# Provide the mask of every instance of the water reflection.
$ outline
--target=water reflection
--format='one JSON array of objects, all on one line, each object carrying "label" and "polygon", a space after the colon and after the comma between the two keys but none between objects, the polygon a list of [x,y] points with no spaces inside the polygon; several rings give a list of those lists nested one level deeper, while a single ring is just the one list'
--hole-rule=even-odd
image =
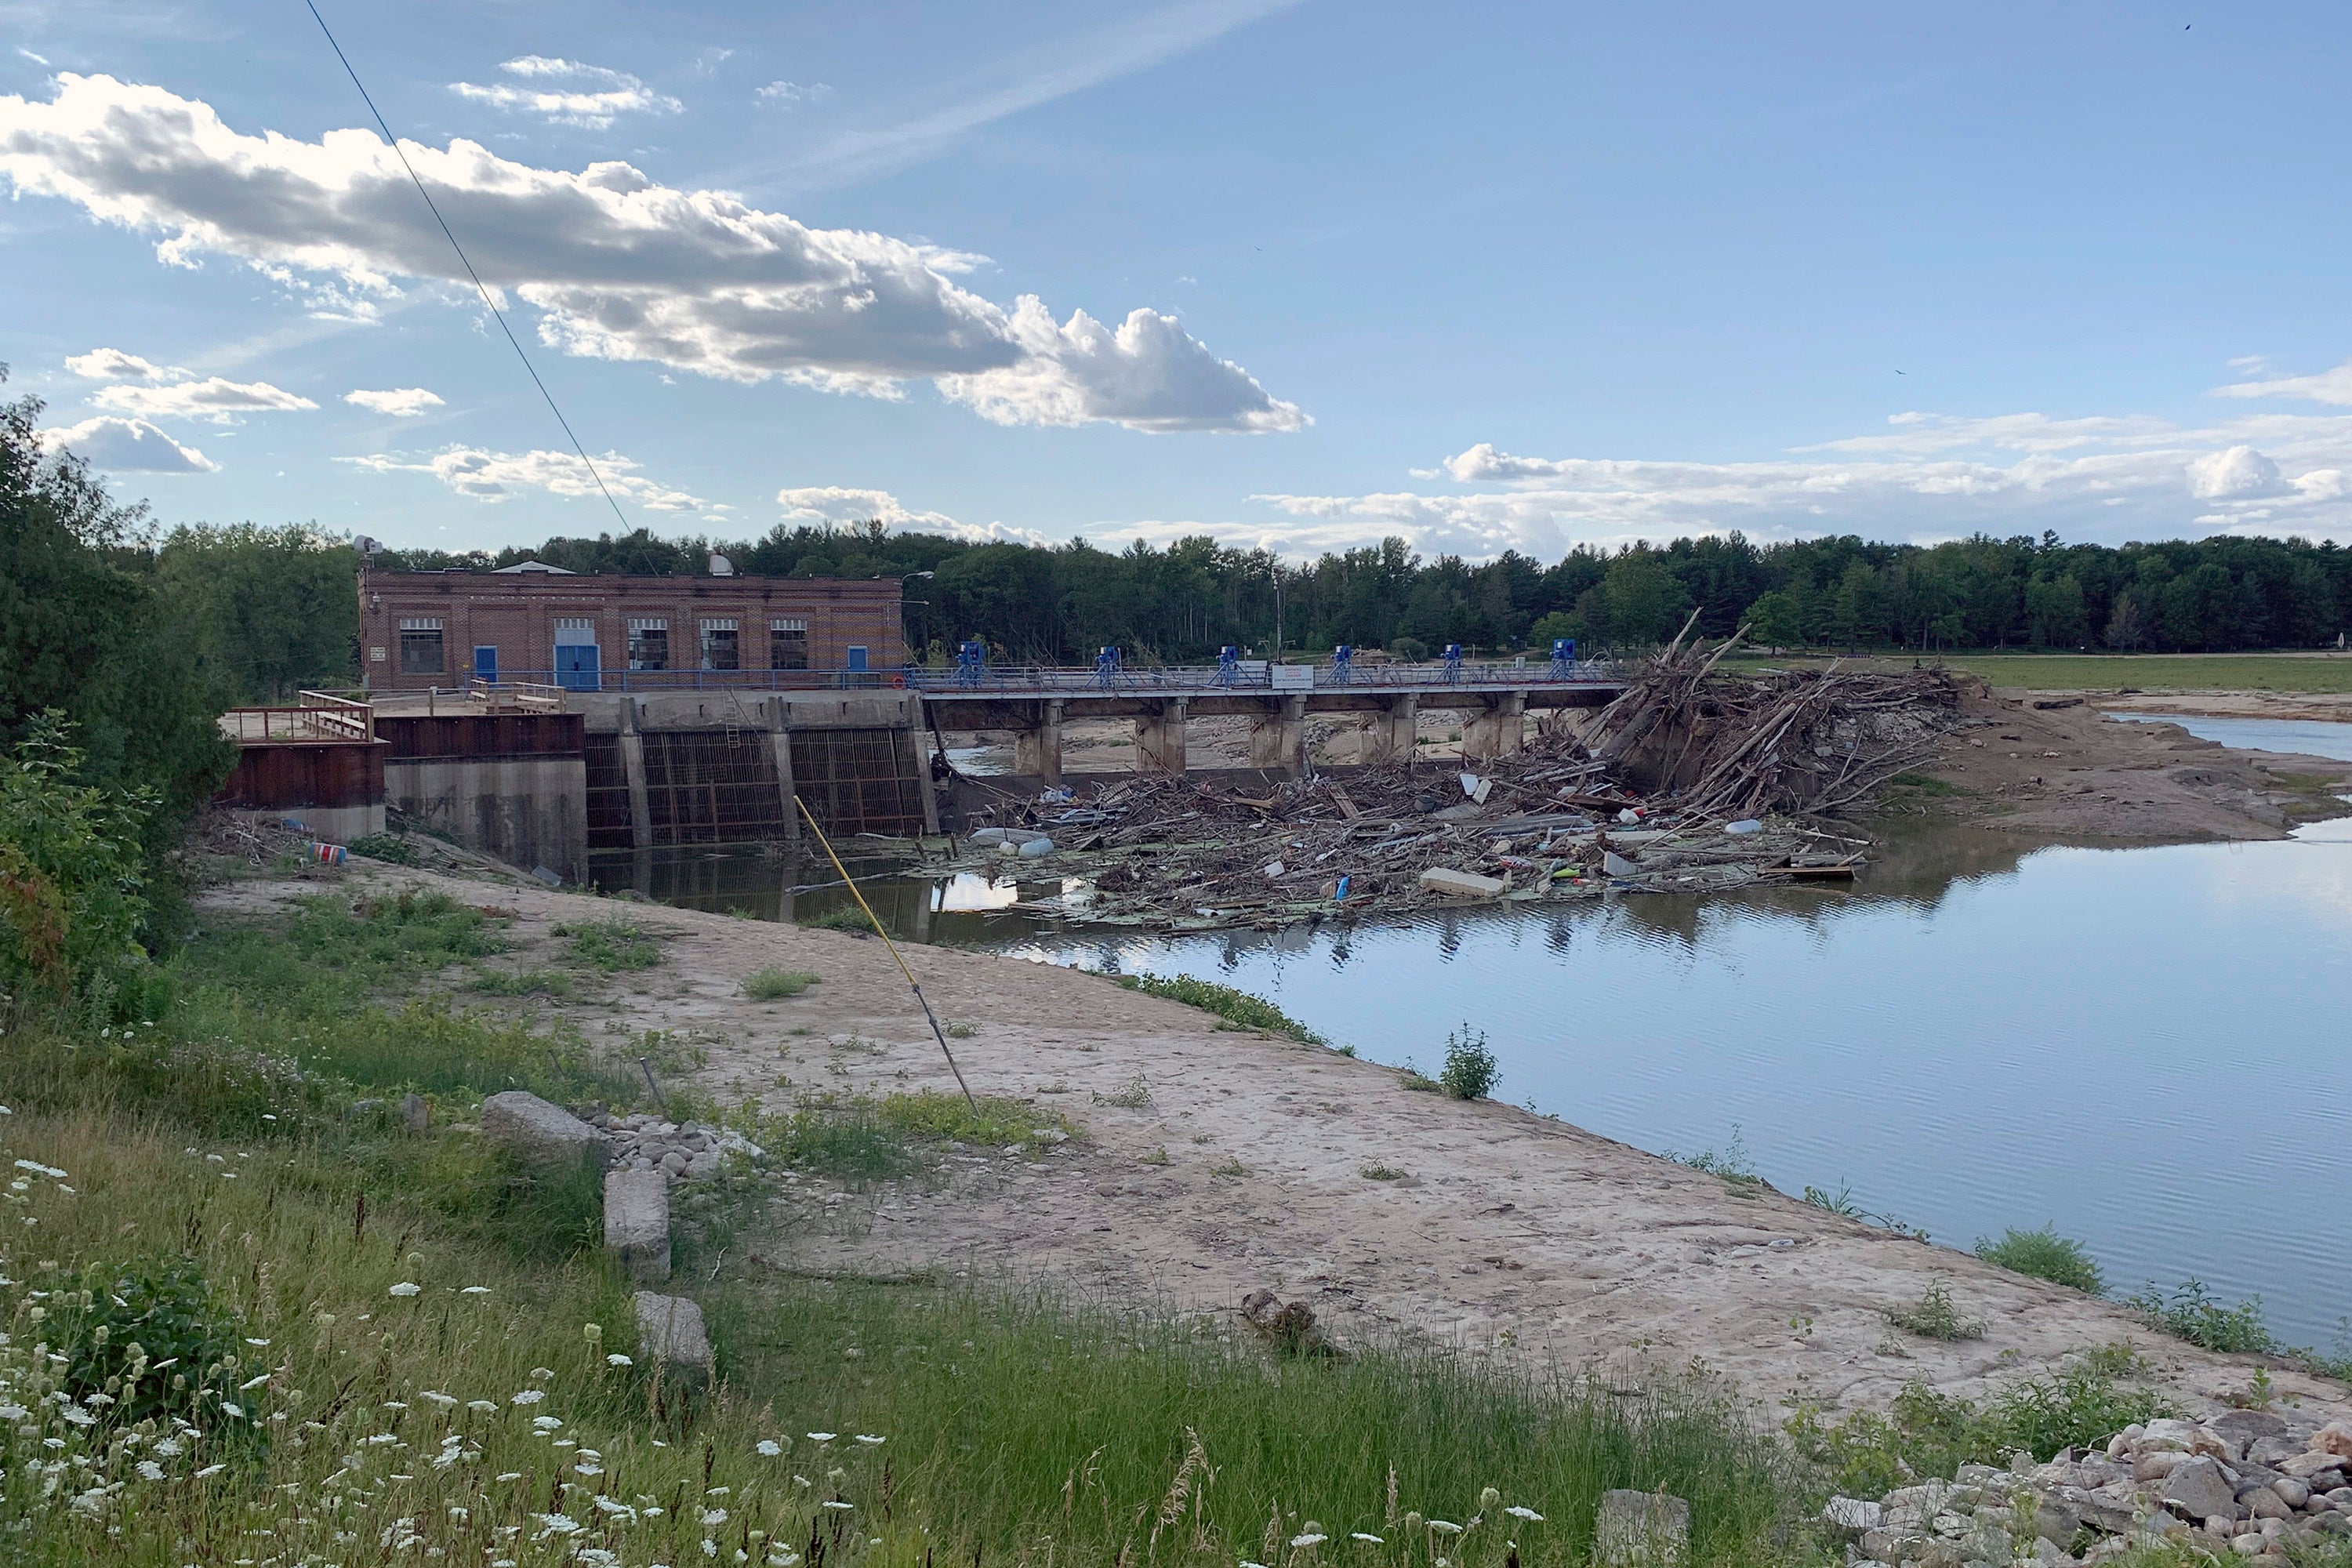
[{"label": "water reflection", "polygon": [[[2276,1329],[2294,1341],[2326,1345],[2352,1304],[2352,1231],[2305,1220],[2295,1194],[2342,1190],[2352,1176],[2352,1071],[2339,1040],[2352,985],[2352,819],[2308,827],[2294,841],[2115,849],[1931,823],[1895,826],[1853,888],[1758,888],[1714,897],[1616,896],[1585,904],[1450,909],[1410,921],[1160,937],[1053,919],[1036,911],[1066,884],[995,877],[911,879],[877,861],[852,865],[868,899],[898,933],[1091,968],[1202,975],[1266,995],[1318,1031],[1375,1060],[1434,1068],[1448,1032],[1466,1023],[1490,1037],[1507,1097],[1643,1148],[1720,1148],[1738,1129],[1764,1175],[1787,1191],[1850,1184],[1858,1200],[1956,1242],[2050,1221],[2084,1238],[2122,1288],[2198,1276],[2233,1298],[2260,1292]],[[850,904],[832,868],[751,849],[603,858],[598,876],[660,900],[793,921]]]}]

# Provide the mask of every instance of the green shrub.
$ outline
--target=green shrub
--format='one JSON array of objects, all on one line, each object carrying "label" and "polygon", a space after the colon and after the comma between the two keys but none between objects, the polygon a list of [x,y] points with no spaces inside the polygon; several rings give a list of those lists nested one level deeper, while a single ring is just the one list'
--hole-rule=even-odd
[{"label": "green shrub", "polygon": [[1284,1035],[1308,1044],[1328,1045],[1328,1040],[1265,999],[1230,986],[1189,976],[1120,975],[1114,977],[1122,987],[1199,1008],[1243,1026]]},{"label": "green shrub", "polygon": [[807,929],[840,931],[856,935],[871,935],[874,924],[863,909],[853,903],[836,905],[814,913],[804,915],[795,914],[795,924]]},{"label": "green shrub", "polygon": [[376,833],[355,838],[346,847],[351,854],[388,863],[413,867],[420,864],[422,858],[404,837],[388,833]]},{"label": "green shrub", "polygon": [[0,1002],[100,993],[109,1003],[146,967],[137,944],[148,914],[140,830],[153,798],[142,793],[122,797],[77,782],[85,757],[66,740],[70,731],[59,714],[34,718],[27,734],[0,758]]},{"label": "green shrub", "polygon": [[247,1351],[239,1318],[219,1300],[197,1263],[185,1257],[145,1256],[118,1266],[90,1265],[79,1273],[47,1280],[52,1312],[43,1331],[54,1353],[67,1358],[59,1385],[73,1398],[87,1403],[99,1394],[110,1420],[128,1426],[152,1418],[180,1416],[206,1425],[226,1420],[229,1431],[257,1431],[269,1394],[266,1386],[240,1388]]},{"label": "green shrub", "polygon": [[1459,1100],[1474,1100],[1486,1097],[1499,1080],[1499,1068],[1483,1032],[1474,1034],[1466,1021],[1460,1030],[1449,1037],[1444,1063],[1437,1080],[1447,1095]]},{"label": "green shrub", "polygon": [[1885,1310],[1884,1316],[1890,1324],[1923,1337],[1949,1342],[1971,1340],[1982,1337],[1985,1326],[1981,1321],[1962,1318],[1942,1280],[1929,1284],[1916,1303]]},{"label": "green shrub", "polygon": [[2232,1308],[2221,1305],[2201,1280],[2192,1279],[2183,1282],[2168,1299],[2152,1282],[2124,1303],[2154,1327],[2202,1348],[2223,1353],[2270,1353],[2280,1348],[2263,1321],[2259,1296]]},{"label": "green shrub", "polygon": [[769,967],[753,972],[743,980],[743,992],[751,1000],[764,1002],[785,999],[796,996],[819,981],[820,976],[813,973]]},{"label": "green shrub", "polygon": [[2067,1446],[2101,1444],[2124,1426],[2176,1414],[2159,1394],[2125,1382],[2142,1369],[2142,1362],[2127,1344],[2092,1350],[2048,1377],[2021,1380],[2000,1389],[1983,1404],[1937,1392],[1917,1381],[1901,1390],[1886,1414],[1858,1412],[1829,1426],[1817,1407],[1801,1407],[1784,1426],[1801,1456],[1824,1468],[1832,1485],[1850,1495],[1874,1496],[1923,1477],[1950,1478],[1961,1463],[2006,1463],[2009,1454],[2021,1447],[2044,1461]]},{"label": "green shrub", "polygon": [[2096,1296],[2105,1294],[2101,1271],[2083,1243],[2059,1235],[2053,1225],[2031,1232],[2010,1228],[1999,1241],[1978,1238],[1976,1256],[1995,1266]]}]

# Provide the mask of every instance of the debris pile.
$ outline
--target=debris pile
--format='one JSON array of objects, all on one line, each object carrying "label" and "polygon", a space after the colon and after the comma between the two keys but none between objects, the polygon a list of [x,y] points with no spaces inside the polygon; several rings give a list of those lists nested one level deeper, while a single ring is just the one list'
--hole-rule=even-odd
[{"label": "debris pile", "polygon": [[1713,654],[1678,643],[1637,671],[1628,689],[1579,736],[1548,724],[1521,752],[1477,763],[1391,763],[1272,785],[1226,787],[1195,778],[1143,775],[1003,802],[965,837],[950,866],[1030,883],[1060,878],[1064,890],[1023,898],[1013,911],[1171,930],[1201,930],[1404,912],[1471,900],[1549,900],[1596,897],[1607,890],[1711,893],[1759,883],[1852,879],[1865,841],[1832,833],[1816,819],[1857,802],[1927,753],[1956,720],[1959,688],[1946,675],[1769,674],[1758,679],[1717,676]]},{"label": "debris pile", "polygon": [[2129,1426],[2099,1448],[2069,1447],[2043,1465],[2020,1452],[2006,1469],[1978,1464],[1960,1466],[1955,1480],[1906,1487],[1875,1502],[1838,1497],[1825,1510],[1825,1522],[1853,1540],[1852,1566],[1967,1563],[2093,1563],[2163,1541],[2217,1558],[2245,1556],[2280,1563],[2301,1560],[2326,1542],[2352,1538],[2352,1425],[2320,1422],[2294,1412],[2241,1409],[2197,1422],[2168,1419]]},{"label": "debris pile", "polygon": [[1678,643],[1637,668],[1624,692],[1598,716],[1592,733],[1595,752],[1615,774],[1672,797],[1685,813],[1729,817],[1759,816],[1771,812],[1830,816],[1872,798],[1890,779],[1926,760],[1958,719],[1960,684],[1942,669],[1880,674],[1840,669],[1768,671],[1739,679],[1712,674],[1730,642],[1711,652]]}]

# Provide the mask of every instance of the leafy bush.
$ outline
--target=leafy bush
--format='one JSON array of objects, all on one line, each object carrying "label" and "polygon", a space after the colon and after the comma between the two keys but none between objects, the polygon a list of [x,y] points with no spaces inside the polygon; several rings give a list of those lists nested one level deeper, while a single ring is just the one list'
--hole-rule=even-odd
[{"label": "leafy bush", "polygon": [[1930,1284],[1916,1303],[1885,1310],[1884,1316],[1890,1324],[1921,1336],[1950,1342],[1981,1338],[1986,1326],[1980,1321],[1963,1318],[1951,1299],[1947,1286],[1940,1280]]},{"label": "leafy bush", "polygon": [[790,971],[776,967],[768,967],[756,971],[746,977],[742,984],[745,995],[751,1000],[764,1002],[785,999],[798,995],[821,979],[816,973],[803,971]]},{"label": "leafy bush", "polygon": [[35,719],[26,736],[0,759],[0,999],[44,994],[55,999],[99,989],[110,996],[145,963],[136,943],[148,911],[138,829],[153,799],[142,793],[125,798],[75,781],[84,754],[66,741],[69,727],[55,713]]},{"label": "leafy bush", "polygon": [[1200,1008],[1244,1027],[1285,1035],[1307,1044],[1328,1045],[1325,1038],[1263,998],[1227,985],[1187,976],[1120,975],[1114,978],[1122,987]]},{"label": "leafy bush", "polygon": [[75,1400],[106,1406],[109,1419],[126,1426],[158,1417],[178,1416],[203,1423],[259,1423],[268,1388],[241,1389],[246,1348],[241,1342],[242,1324],[217,1298],[199,1266],[189,1258],[147,1256],[119,1266],[93,1265],[48,1291],[52,1319],[43,1331],[54,1352],[68,1358],[59,1386]]},{"label": "leafy bush", "polygon": [[2231,1308],[2221,1305],[2201,1280],[2192,1279],[2183,1282],[2168,1299],[2152,1282],[2124,1303],[2152,1326],[2200,1347],[2221,1353],[2269,1353],[2279,1348],[2263,1320],[2259,1296]]},{"label": "leafy bush", "polygon": [[414,847],[402,837],[388,833],[364,835],[352,840],[347,847],[352,854],[388,863],[413,867],[421,863],[421,858]]},{"label": "leafy bush", "polygon": [[865,911],[854,903],[837,905],[806,916],[795,915],[795,923],[806,929],[835,931],[855,935],[871,935],[874,924]]},{"label": "leafy bush", "polygon": [[1833,1485],[1851,1495],[1874,1496],[1922,1477],[1949,1478],[1964,1463],[2005,1463],[2008,1454],[2021,1447],[2044,1461],[2066,1446],[2100,1444],[2124,1426],[2175,1414],[2159,1394],[2126,1383],[2143,1364],[2127,1344],[2093,1350],[2051,1376],[2010,1384],[1981,1405],[1913,1382],[1898,1394],[1886,1415],[1863,1411],[1825,1426],[1818,1407],[1801,1408],[1784,1426],[1801,1455],[1825,1468]]},{"label": "leafy bush", "polygon": [[2032,1232],[2010,1228],[1998,1242],[1979,1237],[1976,1247],[1977,1257],[1995,1266],[2096,1296],[2104,1294],[2105,1286],[2101,1271],[2083,1243],[2059,1235],[2052,1225]]},{"label": "leafy bush", "polygon": [[1449,1037],[1444,1065],[1437,1080],[1446,1094],[1459,1100],[1474,1100],[1486,1097],[1499,1080],[1499,1068],[1483,1032],[1474,1034],[1466,1021],[1460,1030]]}]

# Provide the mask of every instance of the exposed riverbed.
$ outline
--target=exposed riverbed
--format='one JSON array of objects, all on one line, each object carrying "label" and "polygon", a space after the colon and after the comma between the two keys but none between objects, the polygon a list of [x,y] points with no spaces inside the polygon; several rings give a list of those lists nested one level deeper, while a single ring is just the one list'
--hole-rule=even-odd
[{"label": "exposed riverbed", "polygon": [[[1452,1029],[1482,1031],[1502,1064],[1499,1096],[1643,1148],[1727,1151],[1736,1132],[1757,1172],[1788,1192],[1816,1185],[1954,1242],[2049,1222],[2087,1241],[2118,1291],[2198,1277],[2231,1300],[2257,1293],[2283,1338],[2326,1347],[2352,1307],[2352,1237],[2310,1194],[2341,1192],[2352,1173],[2352,1074],[2341,1037],[2352,986],[2352,826],[2330,822],[2281,841],[2095,849],[1934,823],[1889,842],[1851,893],[1793,889],[1707,899],[1644,895],[1534,910],[1475,910],[1387,925],[1163,939],[1049,926],[997,910],[1061,884],[884,879],[862,885],[902,932],[1051,962],[1216,979],[1267,996],[1322,1033],[1373,1059],[1435,1068]],[[609,870],[665,902],[794,919],[847,901],[829,873],[752,852],[689,851]],[[2309,737],[2275,735],[2280,721],[2223,720],[2226,743],[2310,752]]]}]

